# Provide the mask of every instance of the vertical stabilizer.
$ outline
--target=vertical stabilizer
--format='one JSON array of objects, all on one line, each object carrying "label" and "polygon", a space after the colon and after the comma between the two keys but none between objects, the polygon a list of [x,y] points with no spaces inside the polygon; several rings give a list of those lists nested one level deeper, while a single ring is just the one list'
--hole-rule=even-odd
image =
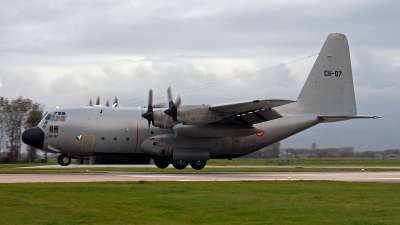
[{"label": "vertical stabilizer", "polygon": [[297,113],[303,114],[301,113],[324,115],[357,115],[351,65],[349,48],[346,36],[338,33],[331,33],[327,38],[299,96],[297,101]]}]

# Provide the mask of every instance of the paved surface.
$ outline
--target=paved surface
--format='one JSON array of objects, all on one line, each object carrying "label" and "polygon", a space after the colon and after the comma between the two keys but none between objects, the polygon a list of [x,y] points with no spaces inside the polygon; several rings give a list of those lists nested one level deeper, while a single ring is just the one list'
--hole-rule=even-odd
[{"label": "paved surface", "polygon": [[[392,169],[400,169],[400,166],[301,166],[297,165],[297,166],[284,165],[274,166],[252,165],[238,165],[216,166],[212,166],[206,165],[206,168],[361,168],[359,169],[365,168],[369,168]],[[117,165],[109,164],[87,165],[83,164],[83,165],[72,164],[68,166],[61,166],[57,164],[57,165],[34,166],[26,167],[21,167],[19,168],[38,169],[44,169],[55,168],[59,169],[78,168],[94,168],[92,167],[99,168],[158,168],[154,165]],[[168,168],[174,168],[171,164]]]},{"label": "paved surface", "polygon": [[164,173],[142,172],[112,172],[110,173],[95,173],[73,174],[0,174],[0,183],[16,183],[51,182],[94,182],[117,181],[138,181],[142,180],[149,181],[243,181],[245,180],[250,181],[291,180],[328,180],[335,181],[358,182],[385,182],[400,183],[400,172],[239,172],[235,173],[229,172],[213,172],[203,173],[199,172],[189,173]]}]

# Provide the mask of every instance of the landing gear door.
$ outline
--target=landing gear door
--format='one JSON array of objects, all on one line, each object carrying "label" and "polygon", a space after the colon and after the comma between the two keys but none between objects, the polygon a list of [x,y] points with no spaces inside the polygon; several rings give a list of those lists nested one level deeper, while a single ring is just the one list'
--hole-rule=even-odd
[{"label": "landing gear door", "polygon": [[91,152],[93,151],[94,143],[94,135],[90,134],[84,134],[83,136],[82,134],[80,149],[81,152]]}]

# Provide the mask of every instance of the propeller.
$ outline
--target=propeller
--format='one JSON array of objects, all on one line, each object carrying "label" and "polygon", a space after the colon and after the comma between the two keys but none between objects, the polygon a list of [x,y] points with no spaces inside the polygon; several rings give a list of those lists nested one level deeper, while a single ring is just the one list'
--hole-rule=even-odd
[{"label": "propeller", "polygon": [[[148,106],[147,111],[146,113],[142,114],[142,117],[148,120],[148,126],[150,129],[150,124],[151,122],[154,127],[154,114],[152,102],[153,100],[153,96],[152,89],[150,89],[149,92]],[[116,102],[115,104],[117,104]]]},{"label": "propeller", "polygon": [[181,103],[181,98],[179,94],[174,104],[172,94],[171,88],[170,86],[167,90],[169,104],[169,108],[168,109],[164,111],[164,113],[172,117],[174,122],[178,121],[177,120],[177,110],[179,107]]},{"label": "propeller", "polygon": [[93,106],[92,98],[91,100],[90,98],[89,105],[89,106]]},{"label": "propeller", "polygon": [[113,107],[117,107],[118,105],[118,101],[117,97],[115,97],[114,102],[115,103],[111,106]]},{"label": "propeller", "polygon": [[96,102],[96,105],[100,105],[100,99],[98,95]]}]

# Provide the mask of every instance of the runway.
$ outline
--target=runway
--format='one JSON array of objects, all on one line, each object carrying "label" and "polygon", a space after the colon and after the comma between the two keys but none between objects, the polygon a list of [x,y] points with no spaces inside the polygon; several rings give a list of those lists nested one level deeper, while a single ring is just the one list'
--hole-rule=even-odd
[{"label": "runway", "polygon": [[84,182],[135,181],[179,181],[183,182],[210,181],[284,181],[307,180],[322,180],[333,181],[356,182],[372,182],[395,183],[400,183],[400,172],[201,172],[179,173],[138,172],[109,172],[105,173],[94,173],[72,174],[0,174],[0,183],[39,183],[44,182],[48,183],[53,182]]}]

